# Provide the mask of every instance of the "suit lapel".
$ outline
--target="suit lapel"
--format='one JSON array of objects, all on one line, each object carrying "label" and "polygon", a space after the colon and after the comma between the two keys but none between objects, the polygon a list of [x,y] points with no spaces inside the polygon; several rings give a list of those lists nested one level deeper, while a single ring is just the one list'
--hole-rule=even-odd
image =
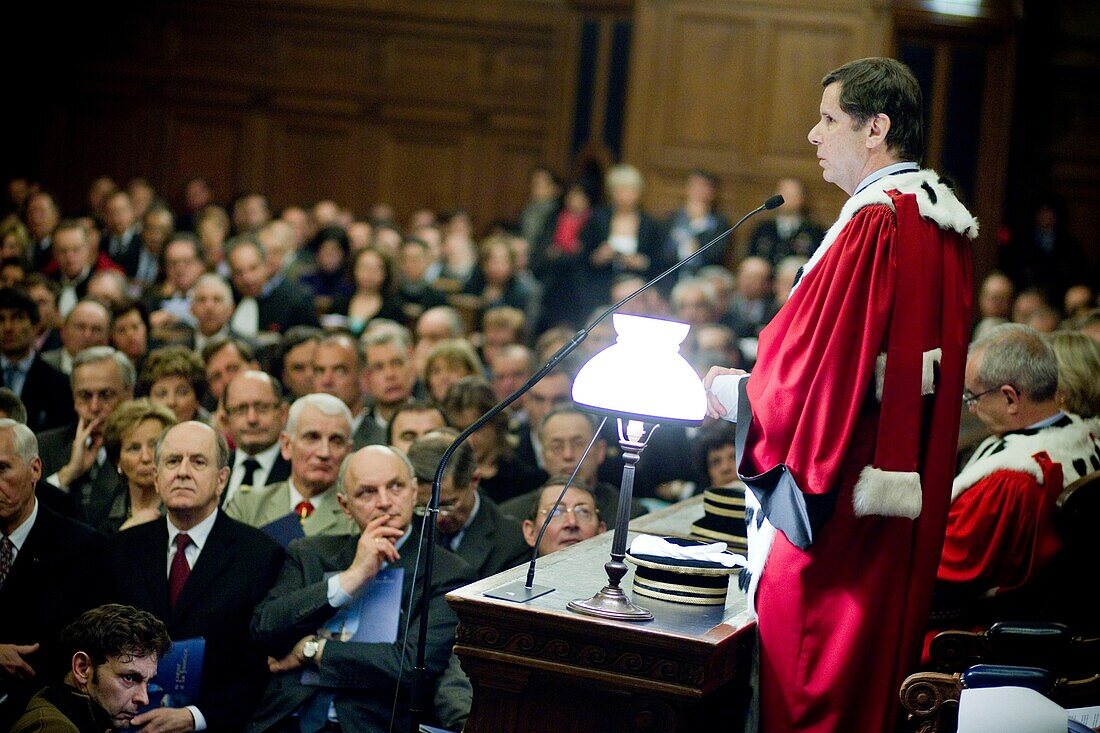
[{"label": "suit lapel", "polygon": [[290,500],[290,488],[288,482],[282,482],[265,498],[260,511],[260,524],[266,524],[280,519],[293,512],[289,509]]},{"label": "suit lapel", "polygon": [[223,514],[219,512],[206,543],[203,547],[171,615],[173,621],[178,620],[198,601],[206,594],[222,571],[234,557],[232,547],[236,539],[229,525],[231,520]]},{"label": "suit lapel", "polygon": [[167,519],[163,517],[151,525],[152,529],[148,530],[151,546],[134,558],[139,576],[135,585],[139,588],[136,592],[145,594],[145,607],[150,609],[158,618],[167,619],[169,615],[167,569],[168,536]]},{"label": "suit lapel", "polygon": [[480,570],[488,558],[493,547],[490,537],[493,529],[491,519],[488,515],[486,500],[483,496],[478,513],[471,524],[463,534],[462,541],[457,552],[474,570]]},{"label": "suit lapel", "polygon": [[[320,495],[315,510],[305,521],[303,526],[308,536],[331,534],[346,534],[350,523],[335,497],[336,488],[332,487]],[[332,532],[338,528],[341,532]]]}]

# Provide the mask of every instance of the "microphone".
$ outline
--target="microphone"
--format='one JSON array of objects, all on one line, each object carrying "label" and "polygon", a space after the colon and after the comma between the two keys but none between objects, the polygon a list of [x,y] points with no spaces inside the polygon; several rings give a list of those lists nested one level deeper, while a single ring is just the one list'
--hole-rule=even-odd
[{"label": "microphone", "polygon": [[[427,604],[429,599],[436,545],[435,533],[442,478],[450,459],[460,444],[525,393],[569,355],[586,339],[591,331],[612,313],[734,232],[748,219],[765,210],[773,210],[784,203],[783,196],[775,195],[739,219],[735,224],[689,255],[606,309],[590,323],[582,328],[547,361],[527,382],[480,417],[458,435],[442,456],[433,481],[432,493],[425,510],[431,515],[421,540],[426,547],[425,565],[421,579],[422,584],[420,622],[410,710],[411,732],[417,733],[419,726],[421,689],[426,670],[425,665],[428,624]],[[522,593],[530,597],[509,599],[524,601],[537,596],[527,593]]]}]

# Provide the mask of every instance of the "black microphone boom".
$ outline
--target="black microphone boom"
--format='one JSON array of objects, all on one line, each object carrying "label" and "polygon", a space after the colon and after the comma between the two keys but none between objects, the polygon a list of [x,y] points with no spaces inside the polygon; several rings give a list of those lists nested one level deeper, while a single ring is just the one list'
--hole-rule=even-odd
[{"label": "black microphone boom", "polygon": [[527,382],[480,417],[459,434],[444,453],[434,476],[431,497],[427,506],[429,517],[422,541],[426,544],[425,563],[422,576],[421,608],[416,660],[413,675],[410,713],[411,731],[417,733],[419,729],[422,688],[425,671],[426,644],[428,633],[428,608],[436,543],[435,539],[436,523],[443,474],[452,455],[466,439],[525,393],[578,347],[595,327],[613,312],[734,232],[748,219],[762,211],[775,209],[784,203],[783,196],[775,195],[753,210],[744,215],[732,226],[687,257],[681,260],[605,310],[590,323],[581,329],[548,360]]}]

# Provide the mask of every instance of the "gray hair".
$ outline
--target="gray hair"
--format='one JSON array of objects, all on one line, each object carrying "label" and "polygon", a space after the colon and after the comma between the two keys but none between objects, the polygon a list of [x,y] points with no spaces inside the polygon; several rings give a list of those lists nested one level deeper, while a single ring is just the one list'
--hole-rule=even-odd
[{"label": "gray hair", "polygon": [[77,368],[87,365],[111,360],[115,362],[118,367],[122,382],[125,389],[132,390],[136,382],[136,371],[132,362],[125,354],[112,347],[104,345],[86,348],[77,355],[73,361],[71,378],[75,376]]},{"label": "gray hair", "polygon": [[381,330],[372,332],[367,330],[360,339],[364,352],[371,347],[381,345],[396,344],[407,349],[412,349],[412,339],[410,334],[407,329],[402,330],[388,328]]},{"label": "gray hair", "polygon": [[2,412],[12,419],[19,423],[26,424],[28,416],[26,408],[22,401],[11,389],[4,387],[0,387],[0,412]]},{"label": "gray hair", "polygon": [[10,418],[0,418],[0,430],[12,430],[13,444],[15,451],[23,461],[28,463],[39,456],[39,449],[36,434],[24,424]]},{"label": "gray hair", "polygon": [[1055,353],[1045,338],[1036,329],[1020,324],[1008,323],[995,326],[970,345],[969,352],[971,356],[981,353],[981,363],[976,377],[982,388],[994,388],[1000,385],[1010,385],[1033,402],[1045,402],[1054,398],[1058,385],[1058,365]]},{"label": "gray hair", "polygon": [[347,422],[349,435],[353,421],[353,416],[347,405],[337,397],[326,393],[312,393],[303,396],[294,401],[290,408],[284,432],[289,435],[296,434],[297,424],[302,412],[307,406],[311,406],[326,415],[343,417]]},{"label": "gray hair", "polygon": [[232,303],[234,301],[231,287],[225,279],[219,275],[214,273],[205,273],[197,279],[194,287],[197,288],[204,285],[212,286],[219,290],[225,298],[227,302]]},{"label": "gray hair", "polygon": [[172,429],[185,425],[193,424],[202,426],[210,430],[214,435],[215,439],[217,468],[220,469],[228,467],[229,459],[229,449],[227,441],[221,431],[217,430],[206,424],[198,421],[189,421],[167,427],[163,430],[158,438],[154,451],[154,460],[155,464],[159,465],[163,444],[167,435]]},{"label": "gray hair", "polygon": [[375,449],[380,449],[388,451],[400,459],[406,469],[409,480],[416,481],[416,474],[413,465],[406,454],[399,449],[392,446],[377,444],[366,446],[350,453],[345,457],[340,466],[336,482],[337,492],[347,496],[348,494],[345,484],[346,476],[351,460],[360,452],[364,450]]},{"label": "gray hair", "polygon": [[680,281],[673,287],[670,293],[670,301],[676,306],[687,291],[695,290],[701,292],[708,305],[713,308],[717,306],[718,302],[718,296],[715,288],[712,283],[703,278],[697,277],[692,277]]},{"label": "gray hair", "polygon": [[464,337],[466,330],[465,325],[461,315],[457,309],[449,305],[437,305],[427,309],[418,317],[418,322],[426,316],[430,314],[439,314],[445,317],[451,337]]},{"label": "gray hair", "polygon": [[696,277],[704,278],[708,280],[721,280],[725,286],[732,289],[736,283],[734,275],[728,269],[721,265],[707,265],[699,269],[696,273]]}]

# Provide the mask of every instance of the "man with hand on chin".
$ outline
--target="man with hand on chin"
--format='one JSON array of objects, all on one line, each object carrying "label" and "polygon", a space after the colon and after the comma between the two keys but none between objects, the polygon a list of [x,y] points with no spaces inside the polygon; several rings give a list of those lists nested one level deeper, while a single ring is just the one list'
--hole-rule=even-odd
[{"label": "man with hand on chin", "polygon": [[[406,606],[413,581],[421,525],[412,523],[417,487],[413,468],[404,453],[387,446],[369,445],[344,458],[337,482],[339,503],[360,528],[360,535],[308,537],[292,543],[281,575],[265,600],[257,607],[252,626],[254,638],[270,652],[273,677],[250,725],[253,731],[296,729],[309,733],[322,730],[387,731],[402,666],[395,730],[408,729],[407,711],[419,628],[422,588],[418,583],[410,606]],[[381,570],[388,568],[402,569],[401,610],[408,620],[409,638],[402,638],[400,626],[396,641],[367,642],[342,639],[330,632],[334,619],[372,591]],[[472,571],[454,554],[438,548],[427,607],[429,619],[425,663],[429,676],[441,675],[451,654],[457,618],[445,601],[445,593],[474,580]],[[303,683],[303,672],[315,672],[315,684]]]}]

